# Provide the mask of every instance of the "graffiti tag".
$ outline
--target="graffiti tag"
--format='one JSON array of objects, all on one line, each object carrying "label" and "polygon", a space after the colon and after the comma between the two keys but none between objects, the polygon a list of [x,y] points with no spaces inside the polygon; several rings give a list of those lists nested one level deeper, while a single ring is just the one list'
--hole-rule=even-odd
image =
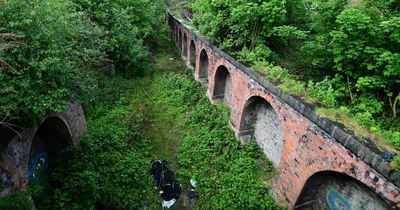
[{"label": "graffiti tag", "polygon": [[329,208],[332,210],[352,210],[352,208],[349,201],[340,193],[333,189],[329,189],[327,193],[326,198],[328,202]]},{"label": "graffiti tag", "polygon": [[28,172],[29,178],[29,182],[33,182],[38,181],[39,178],[40,180],[41,175],[43,175],[46,171],[48,167],[48,157],[46,152],[42,151],[41,151],[34,154],[29,163]]}]

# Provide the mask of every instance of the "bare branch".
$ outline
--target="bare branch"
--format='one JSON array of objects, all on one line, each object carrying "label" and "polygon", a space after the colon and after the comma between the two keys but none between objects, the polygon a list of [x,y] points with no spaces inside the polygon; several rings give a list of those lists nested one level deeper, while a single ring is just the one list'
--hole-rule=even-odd
[{"label": "bare branch", "polygon": [[0,48],[3,49],[8,49],[14,47],[24,45],[22,46],[26,46],[26,44],[21,42],[7,42],[5,43],[0,43]]},{"label": "bare branch", "polygon": [[12,33],[0,33],[0,38],[5,39],[21,39],[27,37],[24,35],[20,35]]},{"label": "bare branch", "polygon": [[8,64],[8,63],[1,59],[0,60],[0,67],[1,67],[7,71],[9,73],[16,75],[20,75],[20,72],[19,72],[12,68],[12,66]]},{"label": "bare branch", "polygon": [[23,135],[17,130],[22,130],[23,128],[13,123],[10,123],[11,121],[19,119],[20,118],[14,117],[0,116],[0,126],[2,126],[6,127],[11,130],[15,133],[20,137]]}]

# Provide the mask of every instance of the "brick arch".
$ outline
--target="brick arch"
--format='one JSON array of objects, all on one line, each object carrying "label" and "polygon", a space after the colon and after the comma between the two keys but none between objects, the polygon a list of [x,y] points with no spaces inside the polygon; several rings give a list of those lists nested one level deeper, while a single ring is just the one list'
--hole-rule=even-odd
[{"label": "brick arch", "polygon": [[187,58],[188,50],[188,39],[186,33],[183,32],[182,47],[183,57],[186,58]]},{"label": "brick arch", "polygon": [[193,39],[191,39],[190,44],[190,57],[189,62],[191,66],[195,68],[196,66],[196,45]]},{"label": "brick arch", "polygon": [[253,139],[256,140],[257,144],[262,148],[265,154],[272,162],[275,167],[278,167],[281,157],[284,145],[283,131],[282,126],[281,120],[279,118],[278,114],[267,100],[259,96],[253,96],[248,98],[241,113],[242,115],[239,127],[239,137],[242,142],[247,143]]},{"label": "brick arch", "polygon": [[198,75],[199,80],[206,83],[208,80],[209,66],[209,58],[206,50],[204,49],[202,49],[199,55],[199,77]]},{"label": "brick arch", "polygon": [[213,100],[220,101],[231,107],[232,103],[233,88],[231,75],[229,71],[224,65],[219,65],[221,66],[218,66],[215,72],[214,81],[214,88],[213,92],[212,97]]},{"label": "brick arch", "polygon": [[330,209],[334,210],[339,209],[363,209],[368,210],[383,209],[390,209],[389,205],[374,191],[356,179],[343,173],[332,171],[321,171],[314,174],[308,178],[295,204],[294,209]]}]

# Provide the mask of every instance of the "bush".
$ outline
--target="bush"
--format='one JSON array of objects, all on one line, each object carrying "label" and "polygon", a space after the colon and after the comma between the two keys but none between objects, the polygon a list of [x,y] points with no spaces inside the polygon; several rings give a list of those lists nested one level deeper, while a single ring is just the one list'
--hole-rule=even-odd
[{"label": "bush", "polygon": [[340,85],[340,80],[343,79],[339,76],[337,75],[332,79],[326,78],[323,80],[319,82],[314,83],[313,81],[309,81],[307,88],[307,91],[309,95],[315,98],[320,102],[326,106],[331,107],[338,107],[340,99],[342,99],[345,94],[345,88],[344,84]]},{"label": "bush", "polygon": [[33,208],[33,204],[30,200],[28,195],[25,193],[20,192],[16,192],[11,195],[6,197],[2,197],[0,200],[0,209],[15,210],[30,210]]},{"label": "bush", "polygon": [[258,62],[265,62],[271,60],[273,56],[273,52],[266,46],[263,44],[258,44],[254,51],[252,51],[245,47],[238,53],[239,59],[241,61],[245,63],[250,63],[250,64]]}]

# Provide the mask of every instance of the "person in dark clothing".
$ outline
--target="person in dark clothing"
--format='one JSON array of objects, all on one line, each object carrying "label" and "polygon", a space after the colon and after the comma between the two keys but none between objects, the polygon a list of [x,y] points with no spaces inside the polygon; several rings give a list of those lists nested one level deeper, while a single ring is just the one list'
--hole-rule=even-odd
[{"label": "person in dark clothing", "polygon": [[152,163],[150,172],[153,177],[155,181],[156,186],[159,188],[161,197],[166,201],[168,201],[174,199],[179,199],[181,192],[181,187],[175,179],[175,174],[167,168],[165,160],[156,160]]}]

